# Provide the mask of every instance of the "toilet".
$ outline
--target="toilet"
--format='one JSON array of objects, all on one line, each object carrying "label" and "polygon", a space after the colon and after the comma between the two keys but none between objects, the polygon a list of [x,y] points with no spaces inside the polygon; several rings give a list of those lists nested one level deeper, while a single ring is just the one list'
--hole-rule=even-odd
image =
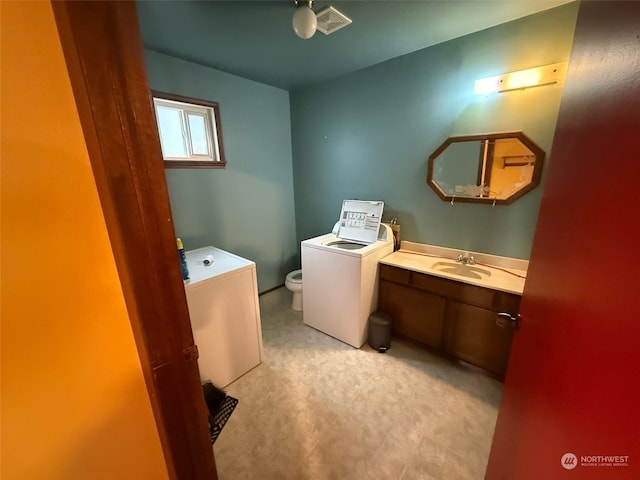
[{"label": "toilet", "polygon": [[286,276],[285,287],[292,292],[293,292],[293,296],[291,308],[296,311],[303,311],[302,286],[302,270],[295,270],[291,272]]}]

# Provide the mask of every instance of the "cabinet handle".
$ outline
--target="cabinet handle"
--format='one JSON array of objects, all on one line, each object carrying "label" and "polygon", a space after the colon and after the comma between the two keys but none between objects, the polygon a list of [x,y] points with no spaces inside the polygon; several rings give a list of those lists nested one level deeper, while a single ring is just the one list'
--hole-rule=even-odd
[{"label": "cabinet handle", "polygon": [[501,312],[497,314],[496,325],[502,328],[509,328],[518,329],[519,323],[521,318],[520,314],[514,315],[505,312]]}]

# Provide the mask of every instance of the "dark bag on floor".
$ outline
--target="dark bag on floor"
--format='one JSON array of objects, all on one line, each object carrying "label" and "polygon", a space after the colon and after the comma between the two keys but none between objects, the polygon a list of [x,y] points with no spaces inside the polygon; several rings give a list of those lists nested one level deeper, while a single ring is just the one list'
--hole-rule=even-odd
[{"label": "dark bag on floor", "polygon": [[238,403],[238,400],[229,396],[222,390],[214,386],[210,381],[203,385],[203,391],[205,399],[209,412],[209,426],[211,441],[212,445],[216,441],[222,429],[230,417]]},{"label": "dark bag on floor", "polygon": [[220,406],[226,397],[226,393],[222,390],[214,386],[211,382],[207,382],[202,386],[205,399],[209,412],[209,416],[214,416]]}]

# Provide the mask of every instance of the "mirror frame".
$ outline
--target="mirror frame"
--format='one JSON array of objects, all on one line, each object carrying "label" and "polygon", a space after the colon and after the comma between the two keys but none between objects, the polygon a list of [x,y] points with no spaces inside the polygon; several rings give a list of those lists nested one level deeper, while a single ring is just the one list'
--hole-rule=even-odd
[{"label": "mirror frame", "polygon": [[[545,152],[521,131],[454,136],[447,138],[428,158],[427,182],[442,200],[453,202],[476,203],[498,205],[507,205],[512,203],[539,185],[543,166],[545,158]],[[536,158],[531,181],[528,185],[519,190],[505,199],[491,198],[492,197],[483,198],[447,195],[438,185],[433,178],[434,161],[451,143],[484,140],[504,139],[505,138],[516,138],[520,141],[535,154]]]}]

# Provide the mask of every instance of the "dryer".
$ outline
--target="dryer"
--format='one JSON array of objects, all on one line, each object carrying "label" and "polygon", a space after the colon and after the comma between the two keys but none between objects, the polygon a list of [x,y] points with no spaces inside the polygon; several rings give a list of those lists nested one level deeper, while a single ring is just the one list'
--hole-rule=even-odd
[{"label": "dryer", "polygon": [[257,289],[256,266],[254,262],[217,248],[209,246],[185,252],[191,279],[184,284],[194,339],[199,351],[198,365],[202,382],[210,381],[219,388],[224,387],[262,362],[263,358],[263,348],[260,311]]},{"label": "dryer", "polygon": [[381,223],[384,202],[344,200],[341,215],[332,232],[301,242],[302,260],[302,269],[304,277],[303,296],[303,322],[310,326],[356,348],[360,348],[366,342],[368,318],[370,314],[376,310],[378,297],[378,261],[393,252],[393,235],[389,226]]}]

